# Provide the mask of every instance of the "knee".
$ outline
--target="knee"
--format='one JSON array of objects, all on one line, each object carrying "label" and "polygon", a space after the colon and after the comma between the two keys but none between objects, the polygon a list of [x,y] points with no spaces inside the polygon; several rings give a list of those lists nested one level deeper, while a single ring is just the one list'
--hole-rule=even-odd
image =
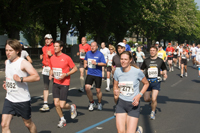
[{"label": "knee", "polygon": [[96,89],[97,94],[100,94],[101,92],[101,90],[100,89]]},{"label": "knee", "polygon": [[3,130],[4,129],[9,128],[9,124],[5,123],[6,122],[1,122],[1,126]]},{"label": "knee", "polygon": [[65,105],[64,104],[60,104],[60,108],[62,108],[63,109]]},{"label": "knee", "polygon": [[28,122],[24,122],[25,126],[28,128],[30,128],[32,123],[32,121]]},{"label": "knee", "polygon": [[152,102],[154,103],[158,101],[157,100],[156,98],[152,98]]},{"label": "knee", "polygon": [[59,102],[54,102],[54,104],[56,107],[60,106]]},{"label": "knee", "polygon": [[146,102],[150,102],[151,98],[150,100],[150,97],[144,97],[144,101]]},{"label": "knee", "polygon": [[91,85],[85,85],[85,89],[86,91],[90,91],[91,87]]}]

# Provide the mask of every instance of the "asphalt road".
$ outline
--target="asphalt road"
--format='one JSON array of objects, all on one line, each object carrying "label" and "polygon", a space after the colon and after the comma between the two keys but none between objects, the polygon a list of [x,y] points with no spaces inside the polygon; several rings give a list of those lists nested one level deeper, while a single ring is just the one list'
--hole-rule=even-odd
[{"label": "asphalt road", "polygon": [[[142,126],[145,133],[188,133],[190,132],[199,133],[200,129],[200,120],[199,122],[200,114],[200,96],[199,98],[200,90],[199,84],[200,82],[200,78],[198,78],[198,74],[197,69],[192,68],[191,60],[188,65],[188,77],[179,78],[180,72],[176,67],[174,72],[168,73],[168,79],[161,84],[161,90],[158,97],[158,102],[155,120],[149,120],[150,108],[148,103],[144,102],[143,97],[141,100],[141,111],[138,125]],[[78,114],[77,118],[73,120],[70,118],[70,114],[69,110],[64,110],[64,115],[67,121],[67,126],[62,128],[57,128],[57,126],[59,119],[53,104],[53,100],[50,88],[49,104],[51,109],[50,112],[43,113],[39,112],[39,109],[43,103],[42,95],[43,89],[43,81],[41,73],[41,65],[39,60],[34,66],[36,67],[40,75],[41,79],[39,82],[29,83],[29,88],[32,99],[31,101],[32,105],[32,117],[33,121],[36,125],[37,129],[39,133],[63,133],[68,132],[73,133],[77,132],[79,133],[83,132],[90,133],[113,133],[117,132],[115,122],[115,117],[113,116],[114,110],[114,103],[112,89],[110,93],[105,91],[106,86],[106,82],[104,80],[102,86],[103,98],[102,102],[103,106],[103,111],[97,111],[96,109],[92,112],[88,112],[88,106],[89,102],[86,93],[81,93],[77,90],[80,86],[79,76],[79,72],[77,72],[71,76],[71,82],[69,94],[67,102],[76,104],[78,110]],[[21,118],[15,116],[12,120],[10,126],[12,133],[27,133],[28,131],[23,122]],[[2,110],[4,99],[6,94],[5,90],[1,86],[0,93],[0,110]],[[0,82],[3,83],[4,77],[4,72],[0,72]],[[95,89],[92,90],[94,96],[94,100],[97,101]]]}]

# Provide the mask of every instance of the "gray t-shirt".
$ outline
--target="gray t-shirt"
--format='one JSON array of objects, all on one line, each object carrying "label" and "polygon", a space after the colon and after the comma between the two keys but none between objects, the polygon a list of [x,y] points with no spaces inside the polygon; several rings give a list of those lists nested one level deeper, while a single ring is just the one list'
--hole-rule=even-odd
[{"label": "gray t-shirt", "polygon": [[137,60],[137,62],[143,62],[144,60],[143,61],[143,56],[144,56],[146,55],[142,52],[136,52]]},{"label": "gray t-shirt", "polygon": [[145,76],[141,70],[134,67],[131,67],[130,71],[126,72],[123,72],[122,67],[118,68],[116,68],[114,75],[114,79],[119,82],[118,86],[120,89],[120,93],[119,98],[126,101],[132,102],[134,97],[139,94],[139,86],[140,82]]},{"label": "gray t-shirt", "polygon": [[24,50],[22,50],[21,53],[21,58],[27,59],[25,58],[30,55],[28,53],[28,52]]}]

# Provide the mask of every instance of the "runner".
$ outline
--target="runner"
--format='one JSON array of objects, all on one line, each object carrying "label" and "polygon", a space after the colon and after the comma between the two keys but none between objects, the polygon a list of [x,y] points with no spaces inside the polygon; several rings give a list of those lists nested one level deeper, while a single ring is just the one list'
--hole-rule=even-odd
[{"label": "runner", "polygon": [[96,42],[92,42],[91,45],[91,51],[88,51],[86,54],[84,61],[84,67],[86,68],[88,65],[88,72],[85,83],[85,87],[88,98],[90,103],[89,106],[88,110],[91,111],[93,111],[96,104],[93,99],[93,95],[91,91],[91,85],[95,82],[96,89],[97,95],[96,93],[98,100],[98,110],[102,110],[102,106],[101,102],[102,98],[101,86],[102,80],[102,66],[106,66],[106,62],[104,56],[101,52],[97,50],[98,48],[98,46]]},{"label": "runner", "polygon": [[180,69],[181,63],[181,56],[180,55],[182,54],[183,50],[183,44],[180,44],[179,48],[178,46],[178,56],[179,64],[178,68]]},{"label": "runner", "polygon": [[169,72],[174,71],[173,64],[172,65],[173,61],[172,63],[173,57],[174,48],[171,46],[171,43],[168,43],[168,47],[166,48],[166,52],[168,56],[167,56],[169,68]]},{"label": "runner", "polygon": [[[110,52],[108,48],[106,47],[105,46],[105,42],[103,42],[102,41],[101,46],[100,52],[104,55],[104,57],[107,62],[107,57],[109,53],[110,55]],[[105,66],[103,67],[102,68],[102,80],[103,80],[107,79],[105,77],[105,73],[103,72],[108,70],[106,70],[106,66]]]},{"label": "runner", "polygon": [[[163,50],[162,45],[159,45],[158,48],[158,52],[157,56],[163,60],[165,63],[167,59],[167,57],[166,52]],[[163,77],[162,79],[165,81],[167,77],[165,77],[167,75],[163,75],[163,71],[161,70],[160,69],[160,73]]]},{"label": "runner", "polygon": [[[154,120],[155,118],[155,112],[157,104],[157,97],[160,90],[160,83],[161,85],[160,78],[160,71],[158,70],[162,69],[164,77],[168,78],[167,77],[167,68],[164,62],[161,58],[157,57],[157,53],[158,51],[157,47],[153,46],[151,46],[150,51],[150,57],[146,58],[143,63],[141,67],[142,72],[143,71],[145,70],[145,75],[147,78],[150,84],[148,89],[144,94],[144,101],[149,102],[151,102],[151,108],[152,110],[150,115],[150,119]],[[153,95],[152,96],[152,97],[149,96]]]},{"label": "runner", "polygon": [[127,40],[125,39],[123,39],[123,43],[125,44],[125,48],[127,48],[124,50],[131,52],[131,48],[130,47],[127,43]]},{"label": "runner", "polygon": [[141,67],[142,64],[144,59],[145,59],[145,54],[141,51],[141,47],[139,47],[141,46],[137,47],[138,52],[136,52],[136,56],[137,60],[136,63],[137,61],[137,66]]},{"label": "runner", "polygon": [[197,62],[199,77],[200,75],[200,44],[197,45],[196,54],[196,64]]},{"label": "runner", "polygon": [[110,54],[108,54],[107,59],[107,88],[105,90],[109,92],[110,90],[110,77],[112,69],[112,64],[113,56],[115,56],[114,50],[115,52],[115,47],[111,45],[110,47],[109,45]]},{"label": "runner", "polygon": [[183,78],[183,72],[184,70],[182,69],[185,69],[185,77],[189,76],[188,75],[187,72],[187,60],[189,57],[187,50],[186,52],[187,48],[185,45],[183,48],[183,51],[181,55],[181,73],[180,77]]},{"label": "runner", "polygon": [[83,83],[85,83],[84,78],[84,69],[87,76],[87,73],[88,67],[84,68],[84,59],[87,52],[91,50],[91,48],[89,44],[87,44],[87,39],[84,37],[82,37],[81,42],[81,44],[79,44],[79,52],[77,52],[77,56],[80,56],[80,63],[79,67],[80,73],[80,82],[81,86],[79,90],[80,92],[84,92],[84,88],[85,84]]},{"label": "runner", "polygon": [[2,133],[9,133],[11,132],[9,128],[13,116],[21,116],[25,125],[31,133],[35,133],[37,132],[35,124],[32,122],[31,115],[31,106],[30,102],[31,98],[28,88],[28,86],[27,82],[33,82],[41,80],[37,72],[30,63],[26,60],[22,58],[20,58],[21,52],[21,47],[20,43],[16,40],[7,40],[5,48],[7,59],[5,62],[6,70],[5,68],[6,81],[4,81],[3,87],[7,92],[4,103],[2,114],[2,119],[1,123],[2,129]]},{"label": "runner", "polygon": [[[149,84],[146,78],[141,70],[137,68],[131,66],[132,59],[132,55],[127,50],[120,55],[120,60],[122,67],[116,69],[114,75],[114,84],[113,91],[115,99],[116,104],[116,124],[118,132],[123,133],[127,132],[128,133],[136,131],[137,126],[139,118],[140,110],[140,99],[146,91],[149,85]],[[140,91],[139,87],[140,81],[144,84],[142,90]],[[139,125],[139,130],[138,128],[137,132],[142,132],[142,129]],[[120,97],[118,98],[116,100],[116,97]]]},{"label": "runner", "polygon": [[44,88],[43,92],[44,104],[40,110],[40,111],[45,112],[45,111],[49,111],[48,101],[49,89],[49,82],[50,84],[49,77],[49,73],[50,69],[49,64],[50,59],[54,54],[54,49],[52,35],[50,34],[46,34],[44,38],[45,40],[45,45],[42,49],[43,53],[40,57],[40,59],[43,59],[42,64],[43,62],[43,70],[42,72],[43,76]]},{"label": "runner", "polygon": [[22,42],[20,42],[22,49],[21,54],[21,58],[27,59],[31,64],[32,62],[32,60],[29,55],[27,51],[25,50]]},{"label": "runner", "polygon": [[173,61],[175,68],[177,65],[178,52],[178,50],[176,44],[174,47],[173,57]]},{"label": "runner", "polygon": [[197,46],[196,48],[195,44],[194,42],[190,50],[191,54],[192,61],[193,65],[193,68],[196,68],[195,63],[196,65],[196,56]]},{"label": "runner", "polygon": [[53,92],[54,103],[56,108],[56,110],[60,118],[60,120],[58,126],[60,128],[66,126],[66,121],[63,115],[62,109],[70,109],[71,111],[71,118],[74,119],[77,115],[76,106],[75,104],[69,105],[71,104],[66,103],[68,93],[70,82],[70,75],[74,74],[77,70],[77,68],[71,58],[67,55],[61,52],[64,46],[64,45],[62,41],[57,41],[54,43],[54,47],[55,55],[52,56],[50,60],[50,69],[51,67],[50,73],[49,80],[52,80],[53,77],[54,79],[52,92]]}]

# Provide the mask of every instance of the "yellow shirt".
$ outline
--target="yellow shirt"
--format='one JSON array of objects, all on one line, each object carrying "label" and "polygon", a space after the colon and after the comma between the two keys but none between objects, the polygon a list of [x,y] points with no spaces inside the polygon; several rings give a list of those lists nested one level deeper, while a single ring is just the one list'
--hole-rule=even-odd
[{"label": "yellow shirt", "polygon": [[157,56],[164,60],[167,56],[166,57],[166,53],[163,49],[162,51],[158,51],[158,52]]}]

